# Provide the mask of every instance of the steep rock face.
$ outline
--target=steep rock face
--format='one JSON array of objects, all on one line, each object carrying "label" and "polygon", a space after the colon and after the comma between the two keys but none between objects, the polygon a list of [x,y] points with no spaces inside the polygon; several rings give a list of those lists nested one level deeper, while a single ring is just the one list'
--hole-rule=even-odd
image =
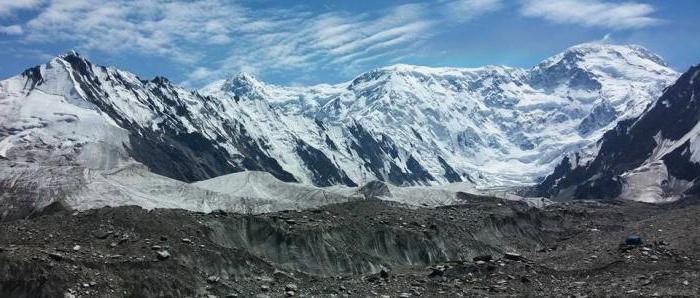
[{"label": "steep rock face", "polygon": [[675,200],[686,195],[697,193],[700,183],[700,101],[696,96],[700,92],[700,83],[698,79],[700,72],[700,65],[691,68],[684,74],[638,117],[619,122],[615,128],[605,133],[596,146],[597,150],[593,158],[581,158],[585,153],[571,155],[563,160],[556,168],[537,188],[541,195],[587,199],[600,199],[621,197],[629,199],[652,202]]}]

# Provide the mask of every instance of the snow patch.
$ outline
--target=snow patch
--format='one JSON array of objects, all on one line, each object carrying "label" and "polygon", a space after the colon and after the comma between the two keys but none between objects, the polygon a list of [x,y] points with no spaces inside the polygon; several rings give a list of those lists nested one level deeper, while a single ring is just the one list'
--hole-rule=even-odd
[{"label": "snow patch", "polygon": [[670,176],[665,165],[661,160],[657,162],[649,163],[643,166],[627,172],[622,175],[623,183],[623,189],[620,198],[630,200],[651,203],[661,203],[672,202],[682,198],[682,193],[690,187],[692,183]]}]

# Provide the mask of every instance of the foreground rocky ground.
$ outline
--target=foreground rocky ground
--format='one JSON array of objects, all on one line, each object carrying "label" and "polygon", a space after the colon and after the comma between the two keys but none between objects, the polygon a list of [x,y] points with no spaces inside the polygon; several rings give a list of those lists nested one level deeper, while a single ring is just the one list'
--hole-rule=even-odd
[{"label": "foreground rocky ground", "polygon": [[[631,202],[577,202],[561,203],[538,209],[493,199],[473,197],[464,205],[439,208],[412,209],[386,202],[371,200],[332,205],[313,210],[281,212],[253,216],[220,212],[207,214],[161,209],[149,211],[135,207],[104,208],[82,212],[66,211],[55,205],[30,219],[0,223],[0,297],[164,297],[345,296],[355,297],[556,296],[693,296],[700,292],[700,205],[697,199],[666,205],[649,205]],[[631,234],[642,236],[643,245],[620,245]]]}]

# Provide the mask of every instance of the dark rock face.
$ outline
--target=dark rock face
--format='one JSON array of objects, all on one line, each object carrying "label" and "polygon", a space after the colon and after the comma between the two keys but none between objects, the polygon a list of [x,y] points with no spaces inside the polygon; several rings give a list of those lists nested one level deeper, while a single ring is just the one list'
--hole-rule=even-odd
[{"label": "dark rock face", "polygon": [[529,80],[532,85],[544,88],[552,88],[562,84],[566,84],[569,88],[585,90],[597,90],[601,88],[600,83],[596,80],[594,75],[578,66],[577,63],[582,60],[584,53],[574,51],[566,53],[558,63],[539,69],[532,74]]},{"label": "dark rock face", "polygon": [[695,80],[700,69],[700,65],[691,68],[679,78],[675,84],[666,89],[663,95],[638,118],[622,121],[613,129],[605,133],[599,142],[600,148],[596,158],[588,164],[571,167],[572,162],[567,156],[561,163],[537,188],[537,194],[545,196],[555,196],[565,189],[573,190],[573,198],[584,199],[603,199],[617,197],[623,189],[619,175],[643,165],[657,148],[657,139],[669,142],[685,142],[661,158],[671,176],[692,182],[697,187],[700,175],[700,165],[690,160],[689,140],[680,140],[700,122],[700,98],[696,98],[695,94],[700,94],[700,81]]},{"label": "dark rock face", "polygon": [[357,184],[348,177],[345,172],[340,169],[321,151],[307,144],[300,140],[298,140],[296,149],[297,153],[305,163],[308,169],[312,170],[313,176],[313,184],[320,186],[328,186],[340,184],[351,186],[357,186]]},{"label": "dark rock face", "polygon": [[445,171],[444,177],[451,183],[458,182],[462,182],[461,174],[460,176],[442,157],[438,156],[438,161]]},{"label": "dark rock face", "polygon": [[592,132],[598,129],[607,125],[616,119],[617,114],[613,106],[607,102],[603,102],[596,106],[593,110],[587,117],[583,119],[577,128],[578,132],[582,135],[588,135]]},{"label": "dark rock face", "polygon": [[380,181],[372,181],[365,184],[365,185],[358,189],[358,193],[362,194],[365,198],[386,197],[392,197],[392,194],[388,186],[384,182]]},{"label": "dark rock face", "polygon": [[[399,150],[390,137],[383,135],[376,137],[357,122],[348,128],[354,138],[350,147],[358,154],[361,159],[365,161],[365,167],[371,171],[382,181],[386,181],[396,185],[410,185],[421,184],[435,180],[416,159],[411,156],[408,157],[405,163],[405,168],[398,165],[394,160],[400,158]],[[386,170],[388,164],[389,171]]]},{"label": "dark rock face", "polygon": [[197,133],[183,134],[161,134],[151,131],[143,131],[145,134],[130,134],[130,145],[128,149],[130,156],[149,167],[152,172],[165,176],[187,182],[197,181],[244,170],[242,167],[234,166],[228,163],[229,157],[224,151],[220,150]]}]

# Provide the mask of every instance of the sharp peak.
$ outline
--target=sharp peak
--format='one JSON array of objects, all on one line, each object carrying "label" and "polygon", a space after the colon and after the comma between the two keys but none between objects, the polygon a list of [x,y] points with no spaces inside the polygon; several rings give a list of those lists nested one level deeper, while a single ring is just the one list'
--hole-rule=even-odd
[{"label": "sharp peak", "polygon": [[84,71],[93,66],[101,66],[93,63],[84,56],[80,54],[74,50],[70,50],[62,54],[58,55],[49,61],[49,63],[55,63],[58,61],[62,61],[62,63],[66,63],[70,65],[76,69],[80,69]]},{"label": "sharp peak", "polygon": [[237,81],[241,82],[258,83],[262,83],[262,81],[258,79],[255,75],[249,72],[243,71],[236,73],[229,76],[226,80],[227,81]]},{"label": "sharp peak", "polygon": [[58,55],[53,59],[69,60],[74,59],[78,59],[86,61],[88,61],[88,59],[75,50],[70,50],[66,52]]},{"label": "sharp peak", "polygon": [[169,79],[167,77],[163,76],[155,76],[154,78],[149,81],[152,82],[156,84],[167,85],[171,85],[171,83]]}]

